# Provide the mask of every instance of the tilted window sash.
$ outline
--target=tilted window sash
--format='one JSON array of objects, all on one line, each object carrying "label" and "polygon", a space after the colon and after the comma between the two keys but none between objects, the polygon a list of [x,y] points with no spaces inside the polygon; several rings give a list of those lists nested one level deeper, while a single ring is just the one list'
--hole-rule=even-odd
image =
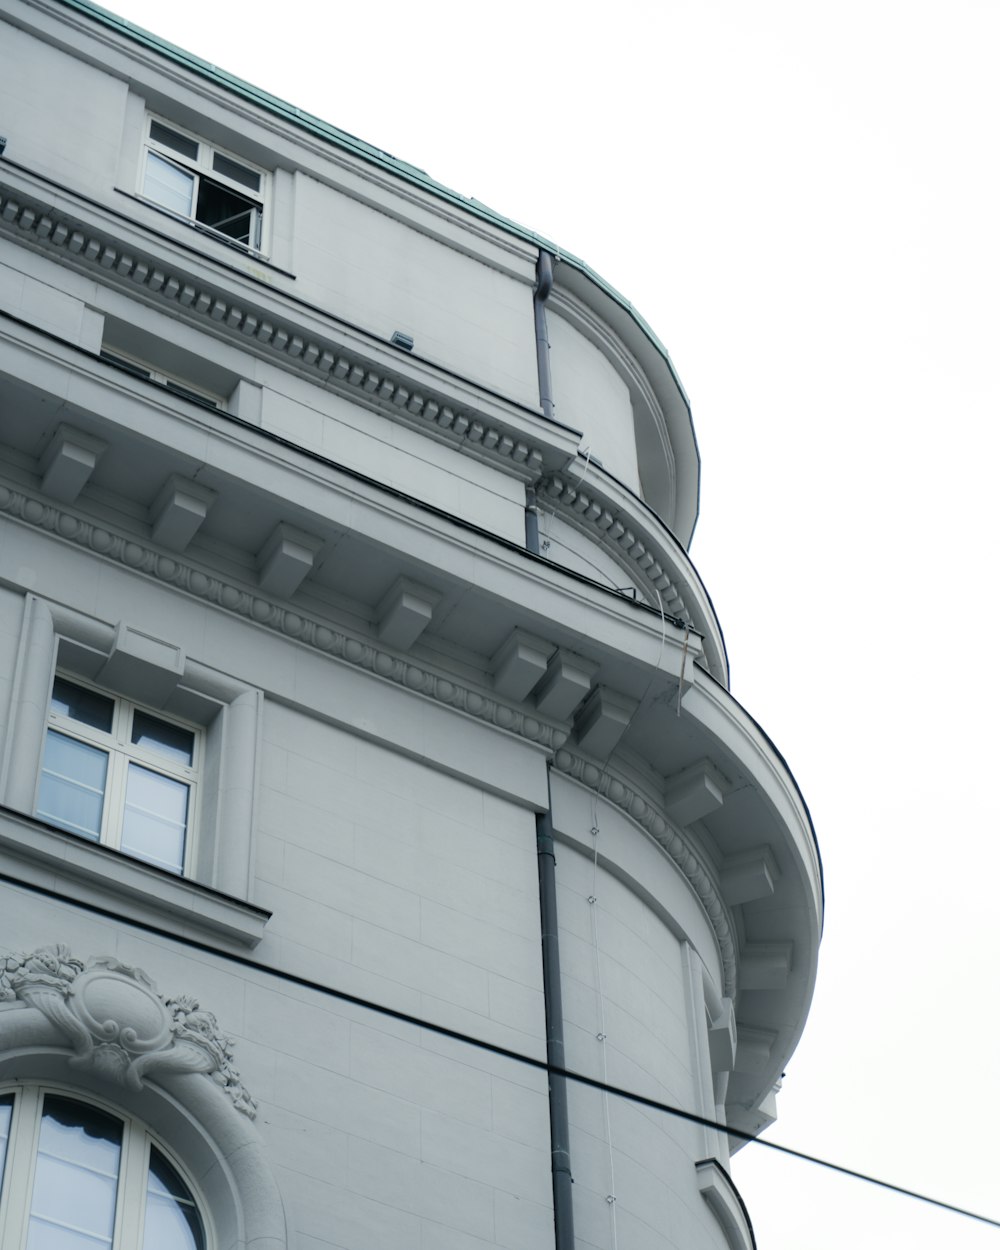
[{"label": "tilted window sash", "polygon": [[143,172],[142,195],[157,205],[201,228],[255,251],[261,248],[263,174],[214,149],[210,145],[183,134],[151,119]]}]

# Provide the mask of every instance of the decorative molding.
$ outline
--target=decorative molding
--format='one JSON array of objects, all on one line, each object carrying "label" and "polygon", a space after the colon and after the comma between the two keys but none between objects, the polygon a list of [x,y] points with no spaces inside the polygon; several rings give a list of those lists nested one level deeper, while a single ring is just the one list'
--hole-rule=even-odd
[{"label": "decorative molding", "polygon": [[261,310],[241,307],[210,287],[121,245],[120,241],[76,221],[18,191],[16,198],[0,192],[0,224],[19,229],[47,251],[55,252],[90,270],[102,269],[110,276],[131,282],[159,300],[172,305],[193,318],[245,339],[309,372],[324,384],[331,383],[394,408],[405,419],[430,423],[437,433],[466,450],[506,461],[524,478],[535,479],[543,468],[543,451],[473,410],[450,402],[427,387],[416,388],[399,376],[330,341],[315,338],[293,324],[281,322]]},{"label": "decorative molding", "polygon": [[558,503],[588,536],[599,545],[610,549],[636,579],[652,602],[662,602],[663,611],[686,625],[690,614],[679,591],[664,570],[662,563],[668,559],[652,534],[645,530],[640,537],[635,518],[609,506],[598,498],[593,490],[585,492],[566,477],[555,473],[542,478],[536,488],[539,495],[554,505]]},{"label": "decorative molding", "polygon": [[660,813],[661,801],[644,794],[613,775],[606,768],[565,748],[555,750],[553,764],[557,769],[605,798],[652,836],[688,881],[702,905],[716,935],[723,969],[723,995],[734,998],[737,978],[737,947],[731,917],[716,881],[686,835],[669,823]]},{"label": "decorative molding", "polygon": [[138,1091],[149,1077],[162,1073],[203,1073],[220,1085],[238,1110],[253,1119],[257,1105],[245,1088],[233,1063],[233,1041],[222,1034],[215,1016],[188,995],[165,999],[145,971],[102,955],[84,962],[74,957],[67,946],[59,944],[0,959],[0,1003],[20,1003],[38,1010],[65,1038],[75,1053],[69,1063],[74,1067],[91,1069],[103,1077]]},{"label": "decorative molding", "polygon": [[589,759],[564,749],[568,730],[433,671],[342,630],[274,602],[250,590],[210,574],[145,545],[134,536],[124,536],[0,482],[0,512],[169,585],[326,654],[553,751],[555,767],[601,794],[650,833],[689,881],[703,905],[717,936],[724,970],[725,994],[736,993],[736,946],[728,910],[715,881],[686,838],[660,815],[661,801],[644,796]]},{"label": "decorative molding", "polygon": [[38,498],[0,483],[0,513],[53,534],[65,541],[169,585],[259,625],[445,705],[552,750],[562,746],[568,736],[568,730],[437,673],[361,638],[268,599],[259,593],[196,568],[174,555],[167,555],[148,546],[136,536],[123,536]]},{"label": "decorative molding", "polygon": [[363,397],[418,428],[429,422],[437,435],[464,451],[504,463],[522,479],[539,483],[539,493],[556,505],[594,541],[615,553],[652,604],[661,604],[666,614],[714,638],[712,623],[691,612],[665,568],[673,563],[668,547],[630,513],[597,498],[594,489],[580,492],[566,475],[544,475],[544,450],[472,409],[451,403],[444,393],[414,383],[333,342],[320,340],[290,323],[280,323],[262,310],[239,307],[215,290],[121,246],[120,241],[84,226],[20,191],[13,195],[0,190],[0,227],[23,231],[39,246],[91,271],[103,269],[110,276],[134,283],[150,295],[234,338],[248,340],[309,373],[321,384],[337,388],[357,400]]}]

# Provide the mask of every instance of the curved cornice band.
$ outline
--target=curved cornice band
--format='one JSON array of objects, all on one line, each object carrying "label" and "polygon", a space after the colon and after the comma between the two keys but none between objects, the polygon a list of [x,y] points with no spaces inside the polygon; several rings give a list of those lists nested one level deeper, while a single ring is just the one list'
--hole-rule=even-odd
[{"label": "curved cornice band", "polygon": [[[150,295],[229,334],[245,348],[247,339],[313,376],[420,428],[429,422],[435,434],[468,453],[502,464],[507,472],[540,485],[552,509],[562,510],[599,545],[610,545],[652,604],[662,604],[664,612],[693,626],[709,643],[705,656],[715,677],[727,681],[724,644],[707,596],[679,543],[666,541],[637,516],[593,486],[583,493],[567,475],[545,471],[545,451],[481,413],[454,403],[350,351],[264,313],[243,308],[210,287],[132,250],[123,249],[120,242],[75,221],[27,195],[0,190],[0,222],[31,235],[36,244],[86,268],[98,269],[134,283]],[[679,571],[688,602],[676,584]]]},{"label": "curved cornice band", "polygon": [[404,688],[518,736],[553,753],[556,768],[599,793],[650,833],[693,887],[715,931],[724,968],[725,992],[731,995],[736,983],[736,947],[731,918],[716,884],[687,836],[668,822],[656,798],[619,779],[608,765],[597,765],[585,755],[566,746],[570,730],[457,680],[354,634],[217,575],[207,573],[173,554],[166,554],[130,535],[115,533],[60,506],[0,483],[0,513],[137,572],[190,594],[221,609]]}]

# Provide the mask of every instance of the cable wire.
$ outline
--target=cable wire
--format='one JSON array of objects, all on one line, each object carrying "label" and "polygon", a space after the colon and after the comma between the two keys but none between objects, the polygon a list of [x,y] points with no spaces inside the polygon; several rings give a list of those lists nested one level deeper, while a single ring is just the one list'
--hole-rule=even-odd
[{"label": "cable wire", "polygon": [[549,1075],[559,1076],[583,1086],[674,1117],[689,1123],[722,1132],[732,1138],[794,1158],[999,1229],[1000,1220],[779,1143],[652,1098],[446,1026],[438,1024],[352,993],[329,986],[287,970],[274,968],[250,958],[146,921],[126,916],[119,911],[77,898],[48,886],[18,879],[0,870],[0,883],[145,932],[238,966],[410,1025]]},{"label": "cable wire", "polygon": [[[598,1039],[601,1049],[602,1070],[603,1082],[608,1083],[607,1031],[605,998],[603,988],[599,934],[599,904],[598,887],[599,873],[598,850],[599,825],[596,795],[592,800],[593,873],[591,894],[589,898],[593,946],[595,961],[596,987],[600,1020]],[[618,1235],[616,1205],[617,1197],[609,1093],[605,1090],[602,1094],[604,1123],[607,1140],[610,1189],[607,1199],[610,1211],[612,1238],[612,1250],[618,1250]]]}]

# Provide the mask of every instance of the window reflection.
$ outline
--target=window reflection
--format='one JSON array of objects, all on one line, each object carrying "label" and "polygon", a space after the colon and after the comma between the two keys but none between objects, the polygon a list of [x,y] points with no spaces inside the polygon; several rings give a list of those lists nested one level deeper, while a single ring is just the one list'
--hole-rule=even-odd
[{"label": "window reflection", "polygon": [[174,1168],[156,1148],[151,1145],[147,1192],[144,1250],[204,1250],[205,1242],[201,1220],[192,1196]]},{"label": "window reflection", "polygon": [[52,1094],[45,1099],[37,1154],[27,1247],[31,1250],[94,1250],[112,1243],[122,1140],[122,1124],[99,1110]]},{"label": "window reflection", "polygon": [[0,1250],[208,1250],[204,1221],[193,1194],[177,1168],[152,1141],[142,1126],[70,1097],[33,1087],[0,1095]]}]

